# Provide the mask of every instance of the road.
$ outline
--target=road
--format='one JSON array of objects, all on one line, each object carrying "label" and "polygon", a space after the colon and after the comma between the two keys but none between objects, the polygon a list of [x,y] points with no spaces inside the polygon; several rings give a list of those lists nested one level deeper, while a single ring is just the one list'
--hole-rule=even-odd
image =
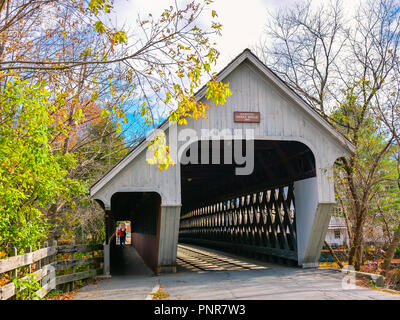
[{"label": "road", "polygon": [[149,276],[149,270],[142,265],[134,275],[116,276],[82,288],[74,298],[78,300],[94,299],[99,300],[142,300],[151,297],[150,293],[161,285],[164,293],[169,294],[168,300],[219,300],[223,299],[244,300],[248,299],[255,300],[353,300],[400,299],[400,295],[359,287],[348,289],[342,280],[346,275],[330,269],[303,269],[261,262],[195,246],[179,245],[177,258],[178,272],[174,274],[163,274],[156,276]]}]

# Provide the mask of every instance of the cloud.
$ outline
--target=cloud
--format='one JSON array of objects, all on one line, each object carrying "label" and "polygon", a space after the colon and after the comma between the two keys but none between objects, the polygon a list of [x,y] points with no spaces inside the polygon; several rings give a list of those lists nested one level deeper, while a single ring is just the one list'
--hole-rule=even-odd
[{"label": "cloud", "polygon": [[[252,48],[259,41],[263,34],[264,28],[268,18],[268,11],[272,12],[278,8],[289,7],[293,6],[298,0],[214,0],[209,9],[214,10],[218,13],[218,21],[223,24],[222,36],[213,38],[217,43],[217,48],[221,54],[217,65],[214,71],[219,71],[224,67],[235,57],[246,48]],[[138,13],[143,19],[151,12],[155,17],[161,14],[163,10],[171,5],[175,6],[175,1],[171,0],[115,0],[114,5],[116,12],[116,18],[119,25],[125,24],[134,28]],[[356,11],[359,5],[359,1],[342,1],[343,7],[346,14],[351,15]],[[199,22],[202,27],[210,25],[211,11],[209,15],[206,11]],[[318,6],[327,0],[315,0],[311,2],[314,7]],[[178,5],[181,7],[192,0],[177,0]]]},{"label": "cloud", "polygon": [[[223,67],[238,54],[246,48],[255,44],[260,37],[265,23],[268,9],[276,8],[281,1],[279,0],[248,0],[244,1],[232,0],[214,0],[214,3],[210,6],[210,10],[216,10],[218,14],[218,20],[223,26],[223,32],[221,37],[214,38],[217,43],[217,47],[221,54],[217,69]],[[114,5],[118,25],[126,24],[133,26],[139,13],[144,18],[151,12],[155,17],[175,2],[170,0],[115,0]],[[210,25],[211,11],[209,15],[206,11],[199,22],[202,25]],[[179,7],[190,2],[189,0],[182,0],[178,1]]]}]

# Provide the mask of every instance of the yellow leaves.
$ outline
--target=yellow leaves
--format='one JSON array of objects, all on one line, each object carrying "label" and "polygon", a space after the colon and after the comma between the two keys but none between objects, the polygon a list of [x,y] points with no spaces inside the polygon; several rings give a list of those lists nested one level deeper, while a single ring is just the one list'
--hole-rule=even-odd
[{"label": "yellow leaves", "polygon": [[230,96],[232,94],[230,90],[229,89],[229,82],[228,84],[224,84],[220,82],[213,81],[209,81],[207,85],[208,85],[205,98],[208,100],[211,99],[213,103],[217,106],[220,104],[223,105],[226,103],[226,98]]},{"label": "yellow leaves", "polygon": [[106,13],[110,13],[112,8],[112,6],[109,2],[109,0],[90,0],[88,4],[88,7],[90,11],[97,15],[100,12],[98,11],[103,11]]},{"label": "yellow leaves", "polygon": [[[206,111],[209,106],[201,102],[197,102],[195,98],[187,94],[187,90],[182,88],[179,84],[174,84],[174,97],[177,102],[177,109],[173,112],[170,113],[168,120],[176,122],[180,125],[187,125],[187,119],[190,118],[195,119],[206,118]],[[209,81],[207,84],[206,99],[211,99],[215,105],[223,105],[226,103],[226,99],[232,94],[229,88],[229,83],[225,84],[215,81]],[[194,69],[187,74],[192,81],[192,85],[191,89],[193,89],[199,80],[201,73],[199,69]],[[170,101],[172,93],[168,92],[165,102],[166,104]]]},{"label": "yellow leaves", "polygon": [[164,102],[166,103],[164,104],[168,104],[171,99],[171,93],[168,91],[166,94],[166,98]]},{"label": "yellow leaves", "polygon": [[184,125],[182,124],[187,125],[187,121],[186,118],[182,118],[178,120],[178,124],[180,125]]},{"label": "yellow leaves", "polygon": [[221,23],[213,22],[211,28],[215,29],[219,35],[220,34],[221,34],[222,29],[222,25]]},{"label": "yellow leaves", "polygon": [[176,73],[177,73],[178,77],[182,78],[186,77],[185,76],[182,70],[178,70]]},{"label": "yellow leaves", "polygon": [[101,115],[102,118],[106,118],[107,116],[111,115],[111,112],[109,110],[105,109],[103,109],[100,115]]},{"label": "yellow leaves", "polygon": [[218,16],[215,10],[211,10],[213,11],[211,13],[213,18],[217,16]]},{"label": "yellow leaves", "polygon": [[165,133],[160,131],[156,137],[155,137],[153,141],[148,144],[149,151],[151,151],[153,157],[146,159],[147,163],[153,165],[157,164],[160,171],[168,169],[171,165],[174,166],[175,164],[173,160],[170,156],[170,150],[166,143]]},{"label": "yellow leaves", "polygon": [[123,43],[127,43],[127,37],[126,33],[122,31],[117,31],[119,32],[115,32],[112,34],[111,41],[114,43],[120,44]]},{"label": "yellow leaves", "polygon": [[80,57],[85,57],[90,56],[92,51],[90,47],[87,48],[83,51],[81,52]]},{"label": "yellow leaves", "polygon": [[149,105],[145,102],[143,102],[141,106],[140,112],[140,116],[144,117],[145,119],[145,123],[150,126],[153,124],[153,118],[151,114],[151,111]]},{"label": "yellow leaves", "polygon": [[211,67],[209,63],[205,63],[204,62],[203,67],[206,72],[211,72]]},{"label": "yellow leaves", "polygon": [[102,34],[106,32],[106,28],[102,22],[100,21],[96,21],[95,24],[95,31],[101,34]]}]

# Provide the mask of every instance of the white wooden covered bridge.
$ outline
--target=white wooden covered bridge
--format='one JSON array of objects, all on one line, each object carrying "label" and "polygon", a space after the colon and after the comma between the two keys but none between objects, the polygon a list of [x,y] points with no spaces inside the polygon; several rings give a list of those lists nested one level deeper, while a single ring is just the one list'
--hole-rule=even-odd
[{"label": "white wooden covered bridge", "polygon": [[[177,164],[167,170],[160,171],[157,166],[146,163],[147,141],[142,142],[98,181],[91,189],[91,196],[101,204],[106,212],[106,226],[108,243],[115,230],[115,222],[121,220],[132,220],[132,243],[145,262],[154,272],[173,271],[176,266],[177,240],[231,251],[240,254],[248,254],[271,261],[286,262],[304,267],[316,267],[335,201],[333,173],[333,165],[338,158],[347,156],[354,151],[353,145],[295,93],[257,58],[250,50],[246,49],[217,75],[217,80],[230,84],[231,95],[224,106],[215,106],[204,98],[205,88],[196,93],[196,98],[210,105],[206,119],[194,120],[188,118],[188,124],[176,127],[165,121],[161,126],[171,143],[178,152]],[[242,147],[253,154],[252,164],[232,160],[232,148],[243,156]],[[111,246],[111,273],[113,268],[113,251]],[[217,132],[212,136],[206,136],[211,132]]]}]

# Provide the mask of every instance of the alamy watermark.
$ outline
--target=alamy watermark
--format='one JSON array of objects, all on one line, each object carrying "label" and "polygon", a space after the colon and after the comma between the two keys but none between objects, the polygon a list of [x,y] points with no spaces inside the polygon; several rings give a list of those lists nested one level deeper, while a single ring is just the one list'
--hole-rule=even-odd
[{"label": "alamy watermark", "polygon": [[[191,128],[183,128],[178,131],[176,123],[170,123],[167,135],[167,143],[169,147],[169,155],[175,164],[224,164],[235,165],[235,175],[251,175],[254,169],[254,129],[201,129],[200,132]],[[150,133],[147,138],[148,143],[153,141],[155,137],[164,137],[164,130],[158,129]],[[147,159],[152,157],[151,150],[147,150]],[[223,142],[223,148],[220,147]]]},{"label": "alamy watermark", "polygon": [[346,265],[340,270],[347,275],[342,279],[342,289],[347,290],[356,289],[356,274],[354,266],[350,265]]}]

